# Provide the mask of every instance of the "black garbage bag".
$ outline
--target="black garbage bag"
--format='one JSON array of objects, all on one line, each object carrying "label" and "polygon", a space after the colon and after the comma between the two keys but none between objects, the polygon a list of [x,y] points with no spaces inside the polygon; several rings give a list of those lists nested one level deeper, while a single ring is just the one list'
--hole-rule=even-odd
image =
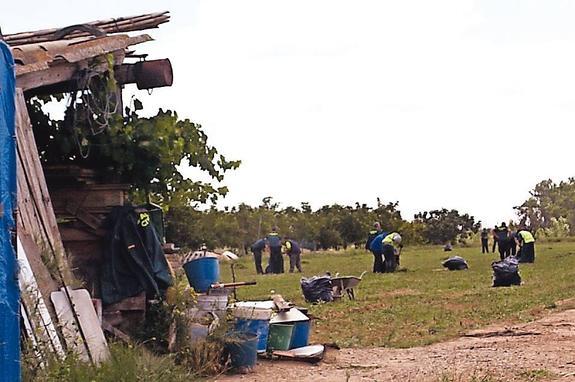
[{"label": "black garbage bag", "polygon": [[510,256],[501,261],[495,262],[492,263],[493,275],[493,287],[509,286],[514,285],[521,285],[521,278],[519,274],[519,270],[518,259],[512,256]]},{"label": "black garbage bag", "polygon": [[453,256],[442,262],[443,266],[451,271],[456,270],[463,270],[468,269],[468,265],[466,261],[466,260],[459,256]]},{"label": "black garbage bag", "polygon": [[314,276],[310,278],[302,278],[300,282],[303,293],[306,301],[311,303],[324,302],[329,302],[333,301],[332,290],[332,285],[331,278],[328,274],[324,276]]}]

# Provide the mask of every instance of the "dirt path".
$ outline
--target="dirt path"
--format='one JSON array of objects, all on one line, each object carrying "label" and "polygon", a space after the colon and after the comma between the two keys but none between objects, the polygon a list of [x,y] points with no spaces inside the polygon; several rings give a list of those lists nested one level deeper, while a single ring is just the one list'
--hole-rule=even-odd
[{"label": "dirt path", "polygon": [[429,346],[406,349],[375,348],[332,350],[328,352],[324,361],[317,365],[284,361],[262,361],[258,363],[255,373],[247,375],[224,376],[217,381],[388,381],[431,381],[435,382],[468,381],[484,382],[505,381],[575,381],[575,308],[558,313],[554,313],[534,322],[512,326],[494,326],[470,333],[466,336],[450,341]]}]

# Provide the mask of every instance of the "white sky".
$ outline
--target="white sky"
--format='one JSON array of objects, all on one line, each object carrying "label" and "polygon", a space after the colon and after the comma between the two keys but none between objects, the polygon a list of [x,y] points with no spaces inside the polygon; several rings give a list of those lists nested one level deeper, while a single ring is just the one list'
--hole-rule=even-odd
[{"label": "white sky", "polygon": [[558,181],[572,175],[575,106],[575,3],[564,0],[551,1],[517,0],[500,1],[442,0],[363,1],[311,0],[243,0],[167,1],[103,0],[91,2],[37,0],[2,4],[0,24],[4,33],[70,25],[85,21],[170,9],[173,21],[149,32],[157,41],[139,46],[138,53],[150,53],[150,58],[170,58],[174,67],[174,87],[154,90],[153,96],[139,95],[150,114],[160,107],[173,109],[203,125],[211,143],[230,159],[242,159],[242,167],[225,180],[231,191],[223,204],[234,205],[243,201],[255,205],[268,194],[285,206],[310,201],[313,207],[334,203],[349,204],[359,201],[374,205],[377,196],[388,202],[398,200],[404,217],[410,219],[417,211],[445,207],[471,213],[489,225],[514,216],[513,207],[528,197],[528,191],[539,181],[550,177]]}]

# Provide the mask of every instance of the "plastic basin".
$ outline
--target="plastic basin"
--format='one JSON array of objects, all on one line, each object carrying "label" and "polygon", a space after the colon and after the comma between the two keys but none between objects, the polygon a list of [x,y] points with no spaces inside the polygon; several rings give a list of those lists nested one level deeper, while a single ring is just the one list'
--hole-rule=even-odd
[{"label": "plastic basin", "polygon": [[230,355],[231,364],[233,368],[251,368],[256,365],[257,357],[257,352],[258,336],[254,333],[237,333],[230,337],[230,338],[226,344],[226,348]]}]

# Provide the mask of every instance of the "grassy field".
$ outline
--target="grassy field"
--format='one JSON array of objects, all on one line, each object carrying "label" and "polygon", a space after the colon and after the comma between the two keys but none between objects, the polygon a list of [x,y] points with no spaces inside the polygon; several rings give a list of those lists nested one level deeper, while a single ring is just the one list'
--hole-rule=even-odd
[{"label": "grassy field", "polygon": [[[521,264],[520,271],[524,285],[508,288],[492,288],[491,262],[499,258],[495,254],[481,255],[479,248],[456,248],[450,253],[443,252],[440,247],[405,247],[402,256],[402,270],[393,274],[379,274],[367,273],[356,292],[356,301],[350,301],[346,298],[336,302],[313,305],[304,302],[299,283],[302,274],[256,275],[251,257],[243,257],[235,267],[238,281],[257,280],[257,286],[237,288],[238,300],[268,299],[272,290],[301,306],[308,306],[314,319],[311,342],[316,343],[334,342],[343,347],[381,346],[406,347],[428,344],[457,336],[468,331],[491,323],[525,321],[541,316],[548,309],[555,309],[557,301],[575,296],[575,243],[537,243],[535,264]],[[308,254],[303,256],[304,277],[321,274],[327,271],[344,275],[358,275],[372,268],[372,255],[362,250]],[[445,271],[440,262],[449,255],[462,255],[471,267],[466,271]],[[231,281],[230,268],[224,263],[221,268],[223,281]]]}]

